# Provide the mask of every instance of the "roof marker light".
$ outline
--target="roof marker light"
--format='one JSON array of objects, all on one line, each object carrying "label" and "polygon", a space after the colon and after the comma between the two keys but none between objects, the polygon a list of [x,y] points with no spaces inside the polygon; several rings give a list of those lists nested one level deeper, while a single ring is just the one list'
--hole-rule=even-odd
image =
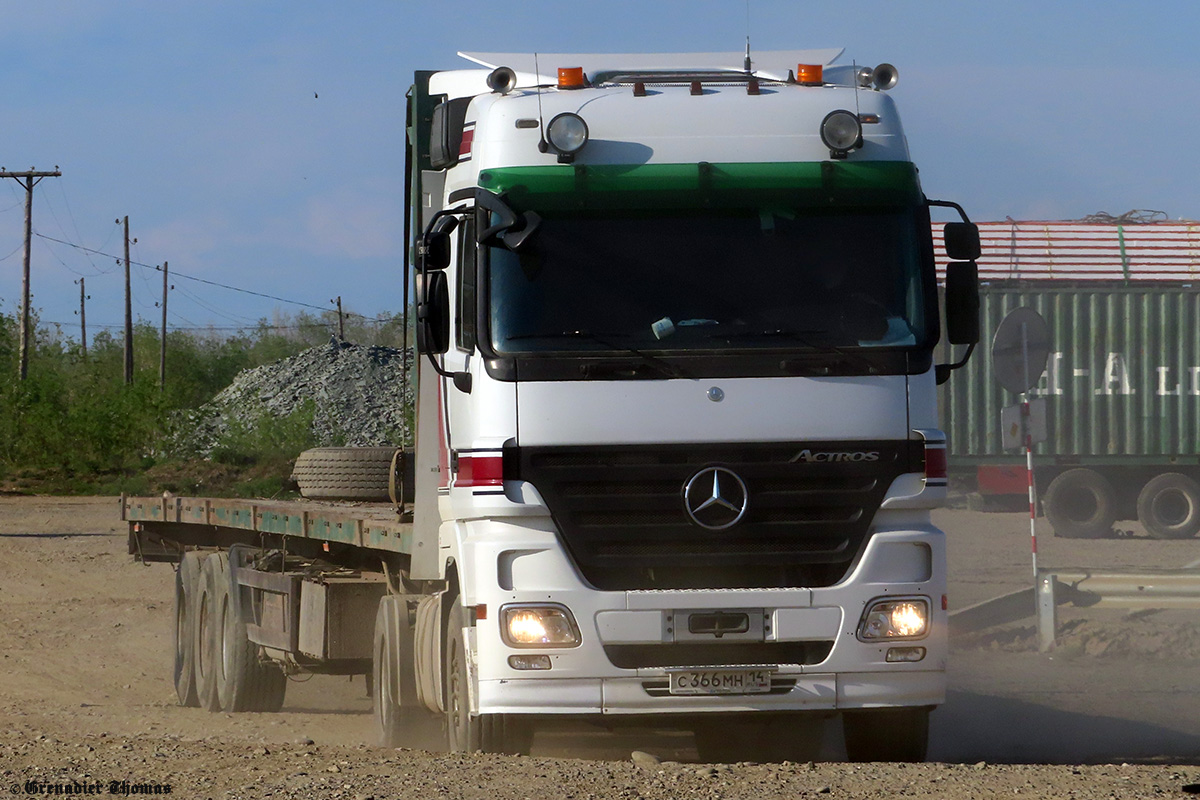
[{"label": "roof marker light", "polygon": [[562,89],[579,89],[586,87],[586,81],[582,67],[559,67],[557,88]]},{"label": "roof marker light", "polygon": [[823,83],[823,65],[797,64],[796,78],[797,82],[803,85],[817,86]]}]

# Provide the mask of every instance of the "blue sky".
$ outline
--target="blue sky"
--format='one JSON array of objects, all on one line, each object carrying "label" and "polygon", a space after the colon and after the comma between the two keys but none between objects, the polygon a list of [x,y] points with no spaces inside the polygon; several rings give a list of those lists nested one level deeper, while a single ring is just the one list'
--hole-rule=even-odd
[{"label": "blue sky", "polygon": [[[1198,44],[1200,2],[1100,5],[1080,2],[807,2],[778,0],[661,2],[350,2],[182,0],[0,0],[7,35],[0,51],[0,87],[6,111],[0,129],[0,165],[10,170],[62,168],[63,176],[42,181],[34,198],[33,307],[78,337],[78,277],[87,277],[89,333],[122,320],[123,272],[112,259],[51,241],[49,237],[115,255],[123,248],[117,218],[129,215],[135,261],[180,272],[168,305],[170,325],[234,327],[306,307],[183,279],[182,273],[324,309],[340,294],[347,309],[373,317],[401,309],[404,95],[414,70],[465,67],[455,51],[628,52],[741,50],[748,29],[754,50],[845,46],[847,62],[896,64],[901,81],[894,91],[927,195],[960,201],[976,219],[1072,219],[1098,211],[1163,210],[1173,218],[1200,219]],[[0,312],[14,314],[19,304],[24,193],[15,180],[0,181]],[[157,324],[161,274],[133,268],[133,313]]]}]

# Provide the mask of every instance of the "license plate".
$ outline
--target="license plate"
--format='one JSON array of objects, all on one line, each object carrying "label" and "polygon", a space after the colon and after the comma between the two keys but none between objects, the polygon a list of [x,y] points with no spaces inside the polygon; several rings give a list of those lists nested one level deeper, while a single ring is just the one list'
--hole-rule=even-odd
[{"label": "license plate", "polygon": [[700,670],[671,672],[670,677],[670,694],[675,695],[716,695],[768,693],[771,688],[771,670],[762,669],[752,670]]}]

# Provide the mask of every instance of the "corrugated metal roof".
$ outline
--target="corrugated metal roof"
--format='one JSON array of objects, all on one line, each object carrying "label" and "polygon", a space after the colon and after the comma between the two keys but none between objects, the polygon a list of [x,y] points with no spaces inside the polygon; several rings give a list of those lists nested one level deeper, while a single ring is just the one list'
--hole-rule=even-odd
[{"label": "corrugated metal roof", "polygon": [[[986,281],[1016,280],[1109,281],[1162,281],[1185,282],[1200,281],[1200,221],[1157,222],[1140,224],[1124,224],[1059,221],[1023,221],[979,222],[982,252],[978,262],[980,279]],[[939,277],[943,274],[947,259],[942,248],[942,223],[934,223],[933,232]]]}]

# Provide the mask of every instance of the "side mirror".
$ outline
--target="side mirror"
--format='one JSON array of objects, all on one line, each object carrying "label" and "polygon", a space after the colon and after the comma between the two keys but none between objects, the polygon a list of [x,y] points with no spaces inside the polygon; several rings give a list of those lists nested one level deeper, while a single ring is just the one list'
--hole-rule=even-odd
[{"label": "side mirror", "polygon": [[947,339],[952,344],[977,344],[980,336],[979,310],[980,306],[977,264],[972,261],[957,261],[947,264],[945,300],[946,305]]},{"label": "side mirror", "polygon": [[449,349],[450,337],[450,309],[448,283],[446,273],[442,271],[433,271],[423,274],[419,273],[415,274],[416,325],[417,351],[433,355],[444,354]]},{"label": "side mirror", "polygon": [[974,261],[980,257],[981,253],[980,238],[978,228],[975,224],[968,222],[952,222],[944,225],[944,241],[946,253],[951,260],[958,261]]},{"label": "side mirror", "polygon": [[421,264],[425,270],[444,270],[450,263],[450,237],[448,233],[440,231],[432,231],[425,234],[422,238],[420,254]]}]

